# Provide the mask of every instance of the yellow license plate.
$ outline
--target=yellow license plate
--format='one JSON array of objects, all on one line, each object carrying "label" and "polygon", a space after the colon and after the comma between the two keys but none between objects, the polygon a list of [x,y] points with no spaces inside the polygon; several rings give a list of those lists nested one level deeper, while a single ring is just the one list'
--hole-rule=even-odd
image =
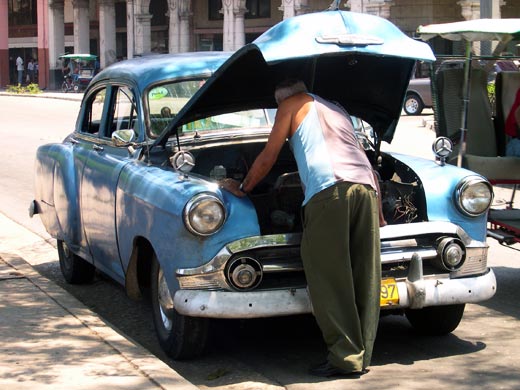
[{"label": "yellow license plate", "polygon": [[394,278],[386,278],[381,280],[381,284],[380,305],[381,307],[386,306],[390,306],[399,304],[399,294],[397,284]]}]

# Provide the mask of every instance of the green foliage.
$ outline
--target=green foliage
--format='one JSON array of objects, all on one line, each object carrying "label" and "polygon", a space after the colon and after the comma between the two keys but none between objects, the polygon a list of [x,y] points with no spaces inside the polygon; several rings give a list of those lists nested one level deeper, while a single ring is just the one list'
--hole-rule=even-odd
[{"label": "green foliage", "polygon": [[487,84],[487,89],[488,95],[491,101],[493,101],[495,97],[495,82],[491,82]]},{"label": "green foliage", "polygon": [[496,102],[495,87],[495,83],[494,81],[487,83],[487,92],[490,103],[492,113],[492,117],[496,115]]},{"label": "green foliage", "polygon": [[34,83],[30,83],[32,84],[27,85],[27,92],[31,94],[37,94],[42,92],[39,87],[38,84]]},{"label": "green foliage", "polygon": [[10,93],[23,94],[37,94],[42,92],[39,87],[37,83],[31,83],[26,86],[20,85],[7,85],[6,90],[6,91]]}]

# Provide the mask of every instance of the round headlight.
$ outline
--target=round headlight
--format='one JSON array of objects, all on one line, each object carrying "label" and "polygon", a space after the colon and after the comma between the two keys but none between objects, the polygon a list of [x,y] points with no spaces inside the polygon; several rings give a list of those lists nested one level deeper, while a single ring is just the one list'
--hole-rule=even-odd
[{"label": "round headlight", "polygon": [[208,236],[218,231],[224,223],[226,215],[224,206],[220,200],[216,196],[209,194],[198,194],[191,199],[186,205],[184,211],[184,222],[189,231],[197,235]]},{"label": "round headlight", "polygon": [[470,216],[477,216],[486,212],[490,206],[493,198],[493,192],[491,184],[483,178],[479,176],[470,176],[462,180],[457,187],[456,194],[457,205],[462,212]]}]

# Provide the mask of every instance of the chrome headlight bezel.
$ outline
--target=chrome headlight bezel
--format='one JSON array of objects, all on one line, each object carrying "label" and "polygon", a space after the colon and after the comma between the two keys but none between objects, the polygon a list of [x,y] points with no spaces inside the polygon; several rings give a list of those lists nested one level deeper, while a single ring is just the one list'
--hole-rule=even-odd
[{"label": "chrome headlight bezel", "polygon": [[487,212],[491,205],[493,198],[493,189],[491,184],[483,177],[474,175],[466,177],[459,182],[455,190],[455,198],[458,209],[464,214],[471,217],[479,216]]},{"label": "chrome headlight bezel", "polygon": [[[226,209],[222,201],[216,196],[210,193],[201,193],[192,197],[186,204],[183,211],[183,218],[186,228],[192,233],[199,236],[209,236],[218,232],[223,225],[226,219]],[[203,215],[203,213],[209,213],[209,214]]]}]

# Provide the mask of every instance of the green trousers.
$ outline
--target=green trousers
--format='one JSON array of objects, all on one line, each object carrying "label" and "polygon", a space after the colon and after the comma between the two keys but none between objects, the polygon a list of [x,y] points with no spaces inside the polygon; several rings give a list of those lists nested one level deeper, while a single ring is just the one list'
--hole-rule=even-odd
[{"label": "green trousers", "polygon": [[371,187],[359,184],[343,182],[328,188],[313,196],[304,209],[304,225],[301,249],[302,258],[314,315],[320,328],[329,351],[328,359],[330,363],[349,372],[360,371],[370,364],[379,319],[381,271],[379,226],[377,194]]}]

